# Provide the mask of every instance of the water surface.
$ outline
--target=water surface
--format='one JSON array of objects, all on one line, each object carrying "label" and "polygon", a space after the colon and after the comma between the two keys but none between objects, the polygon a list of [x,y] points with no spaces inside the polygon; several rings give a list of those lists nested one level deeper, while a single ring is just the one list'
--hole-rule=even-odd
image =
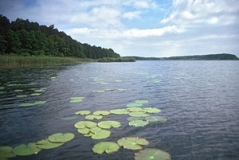
[{"label": "water surface", "polygon": [[[101,141],[116,141],[122,137],[131,136],[146,138],[150,143],[146,148],[156,148],[161,149],[169,153],[174,160],[204,160],[208,159],[225,160],[239,160],[239,68],[239,63],[235,61],[138,61],[134,63],[85,63],[77,65],[67,66],[15,68],[9,69],[0,69],[0,145],[6,145],[14,147],[23,143],[36,142],[58,132],[69,132],[75,134],[75,138],[71,141],[56,149],[44,150],[35,155],[24,157],[17,157],[11,159],[50,159],[54,160],[77,159],[108,159],[115,160],[119,159],[132,160],[136,151],[127,150],[122,148],[117,153],[98,155],[92,152],[92,146]],[[150,123],[144,127],[132,127],[128,125],[127,115],[109,115],[102,120],[119,120],[123,125],[116,129],[111,129],[112,133],[110,137],[104,140],[93,140],[78,133],[74,125],[77,121],[84,120],[84,116],[71,120],[62,120],[66,116],[71,115],[80,110],[109,110],[119,108],[126,108],[127,104],[140,99],[149,100],[143,107],[155,107],[163,110],[156,115],[167,117],[167,122]],[[36,101],[47,101],[42,105],[27,107],[18,106],[23,103],[35,102]],[[78,96],[86,97],[81,103],[70,103],[70,98]],[[34,95],[35,88],[43,88],[44,92],[39,95]],[[94,91],[110,89],[102,94]],[[17,97],[20,95],[26,95],[26,97]]]}]

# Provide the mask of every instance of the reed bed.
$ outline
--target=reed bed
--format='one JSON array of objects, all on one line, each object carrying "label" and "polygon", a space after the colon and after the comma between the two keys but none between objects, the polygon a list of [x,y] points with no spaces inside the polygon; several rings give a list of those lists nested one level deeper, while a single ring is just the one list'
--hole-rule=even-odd
[{"label": "reed bed", "polygon": [[89,60],[76,58],[68,57],[59,57],[41,56],[16,56],[0,55],[0,67],[15,66],[24,66],[41,65],[50,65],[67,64],[71,64],[83,62]]}]

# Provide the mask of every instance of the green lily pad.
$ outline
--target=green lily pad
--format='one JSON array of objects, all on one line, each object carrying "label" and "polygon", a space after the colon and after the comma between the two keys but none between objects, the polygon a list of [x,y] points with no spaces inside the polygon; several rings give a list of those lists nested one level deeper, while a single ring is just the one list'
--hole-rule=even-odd
[{"label": "green lily pad", "polygon": [[153,108],[149,107],[150,108],[143,108],[144,111],[148,113],[157,113],[161,112],[161,110],[157,108]]},{"label": "green lily pad", "polygon": [[135,102],[137,103],[144,104],[148,103],[148,100],[136,100]]},{"label": "green lily pad", "polygon": [[74,126],[77,128],[87,128],[85,127],[89,128],[92,128],[97,126],[98,125],[94,122],[90,121],[81,121],[77,122]]},{"label": "green lily pad", "polygon": [[51,142],[58,143],[62,143],[67,142],[73,139],[75,136],[73,133],[64,133],[66,134],[60,133],[56,133],[51,135],[48,137],[48,140]]},{"label": "green lily pad", "polygon": [[128,117],[127,120],[130,121],[141,120],[141,117]]},{"label": "green lily pad", "polygon": [[17,156],[13,153],[13,148],[9,146],[0,146],[0,159],[3,158],[1,159],[7,158],[5,159],[10,158]]},{"label": "green lily pad", "polygon": [[136,120],[129,122],[129,126],[142,127],[148,124],[150,122],[147,121],[139,120]]},{"label": "green lily pad", "polygon": [[90,131],[90,129],[88,128],[81,128],[77,130],[79,133],[84,134],[84,135],[89,133]]},{"label": "green lily pad", "polygon": [[125,109],[112,109],[114,110],[110,110],[110,114],[111,113],[119,115],[124,114],[128,114],[128,111]]},{"label": "green lily pad", "polygon": [[130,115],[128,116],[137,117],[146,117],[150,115],[143,112],[132,112],[128,114]]},{"label": "green lily pad", "polygon": [[103,129],[99,127],[93,127],[95,128],[91,128],[90,131],[91,132],[95,134],[101,131]]},{"label": "green lily pad", "polygon": [[94,139],[103,139],[107,138],[111,135],[111,131],[107,130],[103,130],[103,128],[101,131],[97,132],[97,133],[92,135],[91,138]]},{"label": "green lily pad", "polygon": [[84,97],[72,97],[70,101],[70,103],[74,103],[81,102],[86,98]]},{"label": "green lily pad", "polygon": [[120,147],[119,146],[117,143],[113,142],[99,142],[101,143],[96,143],[98,144],[94,145],[93,149],[92,149],[94,153],[101,154],[105,152],[108,154],[118,151]]},{"label": "green lily pad", "polygon": [[149,143],[146,139],[135,137],[125,137],[120,139],[117,142],[119,145],[127,149],[135,150],[142,149],[142,146],[150,144]]},{"label": "green lily pad", "polygon": [[109,111],[99,110],[101,111],[96,111],[92,114],[97,115],[101,115],[105,116],[110,114],[110,112]]},{"label": "green lily pad", "polygon": [[90,111],[88,110],[81,110],[83,111],[78,111],[74,113],[77,114],[82,115],[86,115],[90,114]]},{"label": "green lily pad", "polygon": [[146,120],[150,122],[155,122],[160,121],[161,122],[165,122],[168,120],[164,117],[160,116],[148,116],[150,117],[145,117],[145,121]]},{"label": "green lily pad", "polygon": [[126,91],[128,89],[119,88],[118,91]]},{"label": "green lily pad", "polygon": [[171,158],[170,154],[169,154],[166,152],[159,149],[153,148],[147,148],[143,150],[138,151],[140,152],[135,153],[135,155],[134,159],[137,160],[171,160]]},{"label": "green lily pad", "polygon": [[121,126],[121,123],[117,121],[102,121],[98,123],[98,126],[105,129],[109,129],[113,127],[113,128],[117,128]]},{"label": "green lily pad", "polygon": [[141,108],[127,108],[126,110],[130,112],[142,112],[144,110]]},{"label": "green lily pad", "polygon": [[136,107],[140,107],[144,105],[142,103],[138,103],[134,102],[136,103],[130,103],[125,106],[129,107],[133,107],[132,108]]},{"label": "green lily pad", "polygon": [[94,120],[95,119],[99,120],[103,118],[103,116],[99,115],[87,115],[85,118],[89,120]]},{"label": "green lily pad", "polygon": [[51,149],[59,147],[65,143],[55,143],[51,142],[47,139],[39,141],[36,143],[36,144],[38,148],[43,149]]},{"label": "green lily pad", "polygon": [[28,143],[30,144],[25,145],[27,144],[22,144],[14,148],[13,151],[16,155],[21,156],[26,156],[36,154],[42,149],[39,149],[37,145],[34,143]]}]

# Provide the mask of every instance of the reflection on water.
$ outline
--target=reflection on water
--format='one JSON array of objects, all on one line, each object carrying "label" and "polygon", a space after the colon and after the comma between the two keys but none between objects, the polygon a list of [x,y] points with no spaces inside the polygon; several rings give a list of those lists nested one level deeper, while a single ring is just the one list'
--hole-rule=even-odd
[{"label": "reflection on water", "polygon": [[[64,117],[71,115],[80,110],[108,110],[120,108],[126,108],[126,105],[140,99],[145,99],[149,102],[144,107],[156,107],[163,111],[156,115],[167,117],[167,123],[150,123],[144,127],[129,127],[126,115],[109,115],[102,120],[117,120],[123,124],[120,128],[112,129],[112,135],[105,141],[114,141],[127,136],[137,136],[147,139],[150,143],[146,148],[157,148],[167,151],[173,159],[182,160],[222,159],[235,160],[239,158],[239,82],[239,63],[235,61],[139,61],[135,63],[86,63],[70,66],[59,66],[40,68],[17,68],[0,70],[0,131],[0,145],[6,145],[14,147],[20,144],[39,141],[54,133],[61,132],[70,132],[76,135],[74,139],[61,147],[51,150],[45,150],[36,155],[25,157],[17,157],[12,159],[110,159],[133,159],[135,151],[123,149],[109,156],[105,154],[101,155],[94,154],[91,149],[98,141],[87,138],[77,132],[73,124],[84,119],[83,115],[69,120],[63,120]],[[45,104],[28,107],[19,107],[23,103],[28,103],[46,100]],[[81,97],[86,97],[81,103],[69,103],[71,97]],[[93,92],[102,90],[106,92]]]}]

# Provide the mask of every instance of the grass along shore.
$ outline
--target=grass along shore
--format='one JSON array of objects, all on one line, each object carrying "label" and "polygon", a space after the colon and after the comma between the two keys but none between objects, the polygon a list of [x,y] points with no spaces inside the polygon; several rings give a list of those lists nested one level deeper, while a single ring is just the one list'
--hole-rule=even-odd
[{"label": "grass along shore", "polygon": [[83,62],[88,62],[93,60],[89,59],[84,59],[68,57],[61,57],[43,56],[28,56],[4,55],[0,55],[0,67],[6,67],[21,66],[25,66],[42,65],[52,65],[67,64],[71,64]]}]

